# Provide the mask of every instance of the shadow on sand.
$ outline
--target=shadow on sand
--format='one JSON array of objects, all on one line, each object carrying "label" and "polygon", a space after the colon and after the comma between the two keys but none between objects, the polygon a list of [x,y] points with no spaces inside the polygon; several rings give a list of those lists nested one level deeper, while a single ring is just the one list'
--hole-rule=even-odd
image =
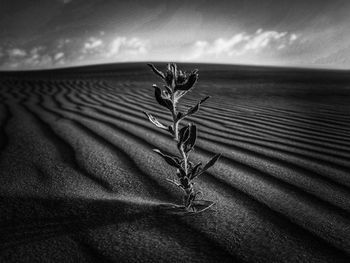
[{"label": "shadow on sand", "polygon": [[2,197],[0,207],[0,250],[27,243],[31,241],[40,240],[66,234],[77,234],[82,231],[112,224],[117,225],[123,222],[132,222],[145,217],[156,216],[161,220],[166,218],[159,213],[159,208],[155,205],[140,204],[117,200],[99,200],[79,198],[69,198],[65,199],[61,198],[45,199],[35,197]]}]

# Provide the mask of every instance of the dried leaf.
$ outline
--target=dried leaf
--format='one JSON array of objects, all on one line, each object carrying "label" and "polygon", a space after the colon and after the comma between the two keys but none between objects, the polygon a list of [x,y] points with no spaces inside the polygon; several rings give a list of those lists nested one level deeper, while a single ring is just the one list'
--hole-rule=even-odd
[{"label": "dried leaf", "polygon": [[168,70],[171,71],[173,76],[176,81],[178,73],[177,69],[177,65],[175,63],[171,63],[169,64],[168,65]]},{"label": "dried leaf", "polygon": [[175,79],[172,71],[168,69],[165,75],[165,79],[166,83],[169,87],[174,88],[175,86]]},{"label": "dried leaf", "polygon": [[186,75],[183,71],[179,70],[178,71],[177,73],[176,84],[181,84],[185,82],[187,76]]},{"label": "dried leaf", "polygon": [[168,87],[169,86],[163,85],[165,89],[166,89],[169,94],[172,94],[172,90]]},{"label": "dried leaf", "polygon": [[190,177],[191,180],[195,178],[200,171],[202,163],[201,162],[199,163],[195,166],[193,167],[191,172]]},{"label": "dried leaf", "polygon": [[188,139],[189,137],[189,131],[191,124],[187,124],[189,125],[183,127],[183,128],[180,129],[179,134],[178,148],[180,149]]},{"label": "dried leaf", "polygon": [[188,116],[192,115],[199,111],[200,107],[200,105],[206,101],[206,100],[210,98],[210,96],[207,96],[201,100],[194,106],[189,109],[185,115]]},{"label": "dried leaf", "polygon": [[163,153],[158,149],[154,149],[152,150],[158,154],[163,157],[163,158],[168,164],[177,168],[182,169],[181,165],[181,161],[179,157],[167,155]]},{"label": "dried leaf", "polygon": [[206,100],[210,98],[210,96],[207,96],[201,100],[200,103],[201,104],[205,102]]},{"label": "dried leaf", "polygon": [[164,73],[159,70],[152,64],[147,64],[152,70],[154,73],[163,79],[165,79],[165,77]]},{"label": "dried leaf", "polygon": [[184,151],[187,153],[192,150],[195,144],[197,136],[197,129],[195,125],[190,125],[189,128],[189,135],[187,140],[185,141],[184,142]]},{"label": "dried leaf", "polygon": [[187,79],[184,83],[176,85],[174,91],[182,90],[186,90],[187,91],[191,89],[194,86],[198,79],[198,70],[194,70],[188,77]]},{"label": "dried leaf", "polygon": [[156,126],[162,129],[167,130],[168,130],[168,127],[159,122],[153,115],[144,111],[142,112],[148,117],[149,121],[155,125]]},{"label": "dried leaf", "polygon": [[193,179],[197,177],[202,174],[216,163],[216,161],[220,158],[221,154],[216,154],[215,156],[211,158],[211,159],[202,169],[200,166],[196,172],[196,174],[191,174],[190,178]]},{"label": "dried leaf", "polygon": [[163,97],[162,95],[162,91],[157,85],[153,85],[153,86],[155,89],[155,97],[157,101],[160,105],[169,109],[170,110],[172,110],[173,106],[172,101],[169,99]]},{"label": "dried leaf", "polygon": [[211,159],[203,168],[201,172],[202,173],[204,172],[216,163],[216,161],[220,158],[221,154],[216,154],[215,156],[211,158]]},{"label": "dried leaf", "polygon": [[194,114],[199,111],[200,103],[197,103],[196,105],[192,107],[187,111],[186,116],[189,116]]}]

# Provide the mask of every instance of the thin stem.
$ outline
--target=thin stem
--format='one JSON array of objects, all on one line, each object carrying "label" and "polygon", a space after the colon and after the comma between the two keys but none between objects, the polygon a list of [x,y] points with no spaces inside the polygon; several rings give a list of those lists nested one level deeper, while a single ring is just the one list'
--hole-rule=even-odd
[{"label": "thin stem", "polygon": [[171,111],[173,119],[173,127],[175,140],[178,141],[179,137],[178,139],[178,125],[179,123],[176,118],[177,118],[176,115],[176,104],[175,100],[174,93],[171,95],[171,99],[173,106],[173,107]]},{"label": "thin stem", "polygon": [[174,136],[176,141],[178,142],[179,138],[178,139],[178,134],[179,130],[178,132],[179,122],[175,120],[174,121],[173,127],[174,131]]},{"label": "thin stem", "polygon": [[[173,106],[171,110],[170,110],[172,115],[173,121],[173,123],[174,137],[178,145],[180,140],[179,135],[179,125],[181,121],[181,119],[177,120],[177,115],[176,106],[177,102],[175,99],[174,89],[173,88],[173,92],[171,95],[171,99]],[[186,208],[190,208],[192,205],[192,201],[194,200],[190,200],[192,194],[194,193],[193,184],[190,183],[188,187],[188,185],[183,185],[184,188],[186,193],[184,200],[184,204]],[[188,173],[188,157],[185,152],[182,146],[182,144],[178,149],[181,156],[182,156],[183,166],[186,176]],[[182,185],[182,183],[179,184]]]},{"label": "thin stem", "polygon": [[[174,98],[174,94],[172,94],[171,98],[173,105],[173,107],[171,111],[173,119],[173,123],[174,135],[176,141],[178,144],[180,139],[179,136],[179,130],[178,128],[181,120],[177,120],[176,106],[176,102]],[[193,192],[193,185],[191,184],[190,183],[189,188],[185,188],[186,195],[184,199],[184,204],[186,208],[190,208],[192,205],[192,201],[189,201],[189,203],[187,203],[190,197]],[[188,158],[182,146],[181,145],[178,149],[180,154],[181,154],[183,161],[184,170],[186,175],[188,174]],[[185,186],[183,187],[187,187],[189,186]]]},{"label": "thin stem", "polygon": [[[178,129],[180,121],[177,120],[176,106],[176,102],[174,96],[174,94],[172,94],[171,99],[173,104],[173,108],[171,112],[172,114],[173,120],[173,124],[174,134],[176,142],[179,142],[179,131]],[[183,147],[179,148],[179,152],[181,155],[183,159],[185,173],[187,174],[188,170],[188,162],[186,154],[182,148]]]},{"label": "thin stem", "polygon": [[182,148],[179,150],[183,158],[184,165],[184,169],[186,174],[188,173],[188,169],[187,165],[188,167],[188,162],[187,157],[183,149]]}]

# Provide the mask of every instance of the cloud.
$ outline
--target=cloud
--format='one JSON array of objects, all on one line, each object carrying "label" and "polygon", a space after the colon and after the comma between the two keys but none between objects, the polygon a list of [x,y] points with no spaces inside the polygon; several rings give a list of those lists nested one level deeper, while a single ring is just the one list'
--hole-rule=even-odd
[{"label": "cloud", "polygon": [[5,68],[12,68],[14,69],[19,68],[23,69],[36,68],[46,68],[51,67],[57,65],[62,65],[66,62],[64,61],[65,56],[64,52],[59,51],[59,52],[52,54],[52,52],[48,52],[47,48],[43,46],[37,46],[27,51],[19,48],[15,48],[7,50],[8,57],[6,61],[1,65]]},{"label": "cloud", "polygon": [[[149,49],[149,41],[135,37],[129,37],[120,36],[112,38],[107,36],[107,37],[102,38],[103,34],[100,33],[98,37],[94,36],[87,38],[84,42],[79,39],[58,39],[53,48],[49,49],[48,47],[38,46],[26,50],[18,47],[7,49],[0,47],[0,56],[2,60],[0,66],[3,67],[27,69],[34,68],[48,68],[58,66],[80,64],[95,62],[116,62],[133,60],[135,61],[147,54]],[[5,58],[4,60],[1,56]]]},{"label": "cloud", "polygon": [[103,41],[100,39],[94,37],[90,37],[92,38],[89,38],[87,42],[84,43],[84,46],[82,51],[84,52],[82,53],[90,52],[88,51],[94,50],[102,46],[103,46]]},{"label": "cloud", "polygon": [[38,46],[31,49],[27,57],[20,62],[27,67],[31,68],[42,67],[52,66],[53,64],[53,59],[50,55],[46,54],[46,48],[42,46]]},{"label": "cloud", "polygon": [[107,38],[103,39],[99,37],[91,37],[86,40],[81,49],[80,56],[77,58],[81,61],[88,61],[92,59],[103,60],[109,62],[128,61],[139,57],[148,54],[149,46],[149,41],[135,37],[130,38],[123,36],[118,36],[113,38]]},{"label": "cloud", "polygon": [[60,39],[57,41],[57,45],[55,46],[59,49],[67,48],[65,47],[72,42],[72,40],[68,38],[64,38],[66,39]]},{"label": "cloud", "polygon": [[262,31],[262,29],[259,29],[256,33],[255,35],[247,37],[247,41],[244,46],[244,50],[260,50],[274,44],[274,42],[280,45],[282,43],[286,41],[285,39],[284,39],[287,34],[287,32],[281,32],[281,33],[274,31]]},{"label": "cloud", "polygon": [[148,50],[148,41],[142,40],[138,38],[116,37],[118,38],[113,39],[110,44],[108,48],[108,55],[112,56],[125,55],[135,55],[146,54]]},{"label": "cloud", "polygon": [[290,40],[291,42],[295,41],[298,37],[296,34],[291,34],[290,36]]},{"label": "cloud", "polygon": [[25,50],[17,48],[12,49],[8,50],[8,55],[11,57],[25,57],[27,54]]},{"label": "cloud", "polygon": [[54,60],[57,61],[63,59],[64,55],[64,53],[63,52],[59,52],[54,55]]},{"label": "cloud", "polygon": [[129,55],[135,55],[146,54],[148,50],[148,41],[143,40],[137,37],[129,38],[123,36],[119,36],[108,40],[102,40],[104,39],[94,37],[90,37],[83,45],[81,52],[83,53],[87,53],[103,55],[109,57],[117,57]]},{"label": "cloud", "polygon": [[213,58],[241,56],[251,52],[256,53],[260,53],[267,50],[276,52],[290,45],[299,38],[296,34],[291,34],[287,32],[266,31],[259,29],[253,34],[249,34],[242,32],[232,36],[231,38],[219,38],[212,41],[196,41],[192,46],[192,51],[191,56],[187,57],[187,59],[209,58]]}]

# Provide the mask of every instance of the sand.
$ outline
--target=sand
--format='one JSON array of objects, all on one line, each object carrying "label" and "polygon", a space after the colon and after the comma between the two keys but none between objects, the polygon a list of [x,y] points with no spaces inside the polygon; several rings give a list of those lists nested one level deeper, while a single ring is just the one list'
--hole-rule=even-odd
[{"label": "sand", "polygon": [[[147,121],[142,111],[154,113],[163,123],[171,120],[168,114],[154,102],[152,84],[159,81],[143,63],[110,65],[34,72],[0,72],[0,262],[350,262],[350,72],[213,65],[197,65],[200,71],[200,80],[194,91],[182,101],[181,110],[192,104],[203,95],[213,96],[203,106],[198,114],[188,120],[198,124],[199,139],[191,160],[206,162],[214,153],[221,152],[223,156],[214,167],[197,179],[196,187],[204,193],[204,198],[217,202],[211,209],[195,216],[179,216],[166,214],[162,208],[164,204],[181,203],[181,192],[165,180],[174,177],[174,171],[151,149],[156,148],[176,154],[175,142],[165,132],[159,130]],[[184,65],[190,70],[193,65]]]}]

